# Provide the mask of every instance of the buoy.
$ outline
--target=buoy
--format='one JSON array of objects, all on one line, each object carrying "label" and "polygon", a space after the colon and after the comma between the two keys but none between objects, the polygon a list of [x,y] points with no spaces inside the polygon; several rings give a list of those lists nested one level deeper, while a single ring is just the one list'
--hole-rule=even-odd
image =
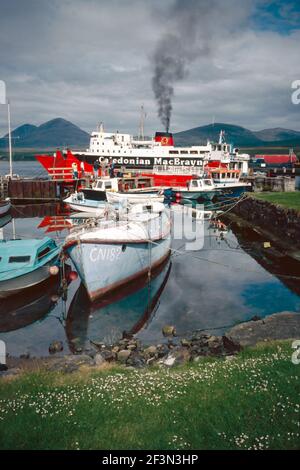
[{"label": "buoy", "polygon": [[69,278],[72,282],[73,281],[77,280],[78,276],[78,275],[76,271],[71,271],[69,274]]},{"label": "buoy", "polygon": [[59,273],[59,269],[58,266],[57,266],[53,265],[55,266],[50,266],[49,271],[50,274],[54,276],[55,276]]}]

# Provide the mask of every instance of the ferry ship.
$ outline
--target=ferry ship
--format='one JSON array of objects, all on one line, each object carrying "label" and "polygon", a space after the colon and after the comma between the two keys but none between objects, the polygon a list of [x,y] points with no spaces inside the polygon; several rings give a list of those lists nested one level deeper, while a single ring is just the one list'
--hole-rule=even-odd
[{"label": "ferry ship", "polygon": [[52,177],[58,179],[72,179],[72,164],[76,162],[80,177],[83,167],[85,173],[92,173],[94,161],[98,160],[103,171],[108,163],[113,163],[116,171],[136,172],[146,176],[154,177],[154,186],[185,185],[193,176],[202,174],[207,167],[222,166],[229,169],[239,170],[241,174],[247,174],[249,154],[240,154],[238,149],[232,149],[230,145],[225,142],[225,133],[221,131],[218,144],[208,141],[206,145],[183,147],[175,147],[173,135],[168,132],[156,132],[154,139],[138,138],[128,134],[104,132],[103,123],[91,135],[89,148],[85,151],[72,151],[68,150],[51,155],[36,155],[37,159]]}]

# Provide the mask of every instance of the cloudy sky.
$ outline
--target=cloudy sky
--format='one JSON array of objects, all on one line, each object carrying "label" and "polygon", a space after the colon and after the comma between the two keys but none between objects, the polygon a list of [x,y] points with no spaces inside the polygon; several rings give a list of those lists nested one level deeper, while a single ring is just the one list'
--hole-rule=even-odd
[{"label": "cloudy sky", "polygon": [[[152,88],[152,79],[154,72],[154,55],[168,41],[169,54],[183,65],[184,72],[178,81],[171,79],[174,90],[171,130],[180,131],[215,121],[242,125],[254,130],[270,127],[284,127],[300,130],[300,107],[291,103],[291,83],[300,78],[300,0],[179,0],[91,0],[0,0],[0,78],[6,82],[11,103],[13,128],[27,122],[37,125],[56,117],[68,119],[88,131],[93,130],[98,122],[103,121],[107,130],[120,130],[137,133],[140,107],[143,103],[147,112],[146,133],[151,134],[162,127],[157,112],[157,105]],[[0,105],[0,135],[6,131],[5,107]]]}]

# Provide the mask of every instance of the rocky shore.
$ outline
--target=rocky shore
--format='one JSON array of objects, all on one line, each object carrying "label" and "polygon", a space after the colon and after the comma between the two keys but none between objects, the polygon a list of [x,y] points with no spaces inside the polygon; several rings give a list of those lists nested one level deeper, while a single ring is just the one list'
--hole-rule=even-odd
[{"label": "rocky shore", "polygon": [[103,367],[114,364],[122,365],[128,368],[163,367],[171,367],[193,361],[199,361],[203,357],[222,357],[229,360],[246,346],[253,346],[260,342],[287,339],[300,339],[300,314],[295,312],[281,312],[262,319],[257,317],[250,321],[236,326],[222,336],[216,336],[203,332],[195,331],[183,338],[177,337],[174,326],[165,326],[162,332],[166,341],[155,345],[143,345],[136,337],[126,337],[112,345],[107,345],[100,342],[91,342],[90,347],[79,354],[61,356],[62,344],[58,341],[54,341],[49,348],[51,355],[44,358],[31,358],[30,356],[12,357],[7,357],[7,365],[0,365],[0,377],[10,377],[15,376],[25,371],[36,370],[59,371],[65,373],[71,373],[79,370],[83,367],[94,368]]}]

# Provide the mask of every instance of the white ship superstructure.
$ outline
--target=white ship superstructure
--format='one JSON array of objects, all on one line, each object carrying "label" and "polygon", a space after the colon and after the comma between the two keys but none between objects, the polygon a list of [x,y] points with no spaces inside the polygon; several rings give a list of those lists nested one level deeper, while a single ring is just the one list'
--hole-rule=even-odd
[{"label": "white ship superstructure", "polygon": [[240,170],[242,174],[246,174],[248,170],[249,155],[245,154],[240,155],[237,149],[231,150],[231,146],[224,141],[224,132],[221,132],[218,144],[209,141],[204,145],[185,147],[178,147],[174,146],[173,137],[171,133],[163,132],[157,132],[154,139],[138,138],[126,133],[121,133],[117,132],[113,133],[105,132],[102,123],[98,129],[91,134],[90,145],[86,151],[73,151],[72,153],[81,160],[85,160],[88,163],[92,163],[98,158],[100,162],[106,160],[113,161],[116,166],[120,167],[124,166],[128,169],[143,170],[153,170],[154,167],[183,167],[188,168],[203,169],[205,165],[212,161],[220,162],[226,164],[231,168]]}]

